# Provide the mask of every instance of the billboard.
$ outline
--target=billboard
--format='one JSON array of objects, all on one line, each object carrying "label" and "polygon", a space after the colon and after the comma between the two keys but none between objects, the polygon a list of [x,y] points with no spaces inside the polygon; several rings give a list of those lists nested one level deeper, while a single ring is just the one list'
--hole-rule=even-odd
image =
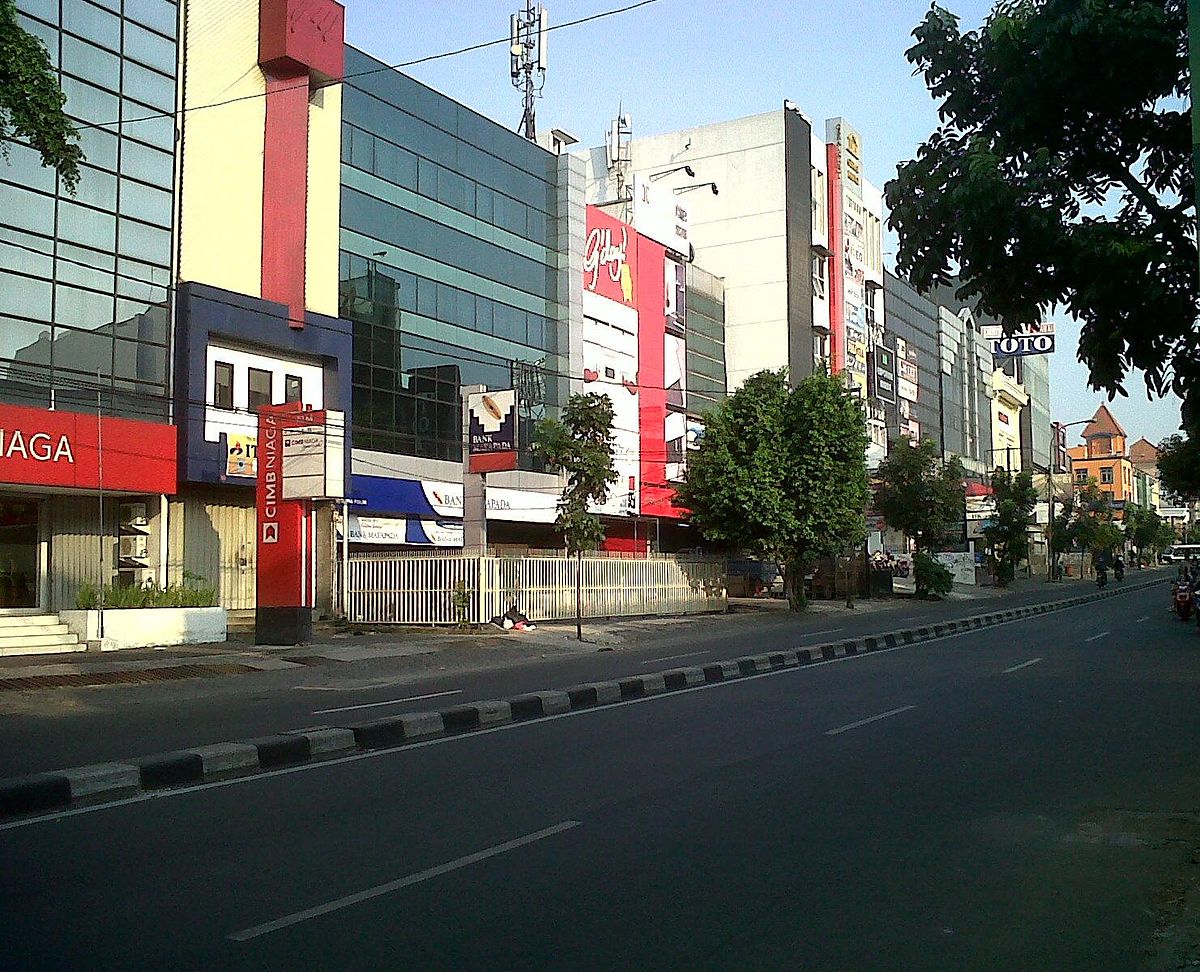
[{"label": "billboard", "polygon": [[646,178],[635,174],[633,180],[632,226],[637,233],[656,241],[671,251],[682,255],[686,258],[690,255],[689,218],[687,207],[682,204],[671,188],[657,186]]},{"label": "billboard", "polygon": [[470,473],[482,473],[516,469],[518,444],[517,402],[515,388],[497,391],[477,392],[468,395],[468,460]]},{"label": "billboard", "polygon": [[586,291],[629,306],[633,306],[637,275],[637,249],[634,235],[630,227],[593,206],[586,209],[586,234],[583,269],[583,284]]},{"label": "billboard", "polygon": [[881,402],[894,403],[896,399],[896,381],[894,352],[883,345],[876,345],[868,354],[869,393]]}]

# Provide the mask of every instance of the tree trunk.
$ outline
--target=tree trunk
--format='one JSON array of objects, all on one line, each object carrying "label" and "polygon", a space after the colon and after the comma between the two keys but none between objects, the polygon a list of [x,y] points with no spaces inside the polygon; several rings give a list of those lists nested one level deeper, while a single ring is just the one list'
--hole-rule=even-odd
[{"label": "tree trunk", "polygon": [[787,561],[784,566],[785,590],[788,598],[790,609],[794,612],[802,612],[806,610],[807,604],[805,589],[805,572],[803,564],[796,561]]}]

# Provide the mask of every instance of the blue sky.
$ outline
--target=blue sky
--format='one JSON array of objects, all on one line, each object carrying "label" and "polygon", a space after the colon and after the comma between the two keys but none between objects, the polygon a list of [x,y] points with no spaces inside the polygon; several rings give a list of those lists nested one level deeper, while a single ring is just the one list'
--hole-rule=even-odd
[{"label": "blue sky", "polygon": [[[548,81],[538,108],[539,127],[564,127],[588,146],[599,144],[620,103],[632,116],[635,137],[771,110],[792,99],[820,126],[825,118],[843,114],[861,131],[868,178],[881,187],[937,124],[936,106],[904,57],[913,29],[928,8],[928,0],[724,0],[661,0],[639,10],[550,34]],[[458,0],[427,7],[387,0],[345,0],[347,41],[392,64],[508,35],[508,17],[523,0]],[[519,95],[509,83],[506,45],[408,69],[412,76],[515,130],[520,117]],[[1052,363],[1053,415],[1064,422],[1090,416],[1106,397],[1087,388],[1086,369],[1075,360],[1078,326],[1059,319],[1060,347]],[[1134,439],[1142,434],[1155,441],[1177,429],[1179,404],[1174,400],[1148,402],[1140,376],[1127,383],[1131,397],[1117,400],[1112,408]],[[552,25],[624,5],[630,0],[547,0]],[[942,0],[970,28],[981,22],[991,5],[983,0]]]}]

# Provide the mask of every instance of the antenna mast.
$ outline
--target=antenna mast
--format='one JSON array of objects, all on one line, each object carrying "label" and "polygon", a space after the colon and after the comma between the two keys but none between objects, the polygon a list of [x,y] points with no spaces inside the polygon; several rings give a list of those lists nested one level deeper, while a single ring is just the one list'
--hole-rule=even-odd
[{"label": "antenna mast", "polygon": [[512,85],[523,93],[523,113],[518,130],[525,138],[536,142],[535,100],[540,97],[545,83],[547,63],[548,17],[547,9],[542,5],[534,6],[533,0],[525,0],[525,8],[510,16],[510,73]]}]

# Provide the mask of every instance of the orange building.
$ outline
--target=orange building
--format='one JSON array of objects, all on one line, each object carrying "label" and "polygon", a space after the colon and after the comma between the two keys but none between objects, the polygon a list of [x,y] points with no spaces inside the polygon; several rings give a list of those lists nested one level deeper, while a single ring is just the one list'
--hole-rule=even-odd
[{"label": "orange building", "polygon": [[1076,488],[1082,487],[1091,479],[1095,479],[1101,490],[1109,495],[1117,509],[1122,509],[1125,503],[1134,501],[1134,472],[1132,463],[1127,453],[1127,435],[1106,405],[1101,405],[1081,435],[1085,444],[1069,449]]}]

